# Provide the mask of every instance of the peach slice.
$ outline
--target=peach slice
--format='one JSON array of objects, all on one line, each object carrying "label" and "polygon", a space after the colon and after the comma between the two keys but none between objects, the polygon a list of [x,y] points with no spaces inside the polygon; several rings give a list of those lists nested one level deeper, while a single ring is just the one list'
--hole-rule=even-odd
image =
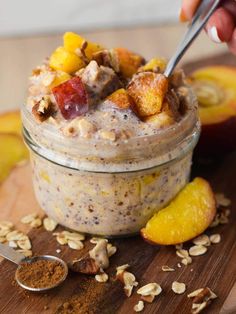
[{"label": "peach slice", "polygon": [[85,65],[83,59],[74,53],[66,50],[64,47],[58,47],[51,55],[49,60],[49,64],[52,69],[57,70],[68,73],[72,73],[84,67]]},{"label": "peach slice", "polygon": [[164,72],[165,69],[167,64],[167,60],[163,58],[153,58],[147,62],[144,66],[140,67],[138,71],[140,72],[147,71],[160,72]]},{"label": "peach slice", "polygon": [[143,57],[124,48],[114,48],[113,50],[117,56],[119,66],[119,70],[122,75],[126,78],[131,78],[137,71],[140,66],[144,63],[144,59]]},{"label": "peach slice", "polygon": [[120,109],[126,109],[130,108],[132,103],[133,103],[131,98],[128,94],[126,90],[123,88],[117,90],[116,91],[109,95],[106,99],[107,100],[114,104],[114,106]]},{"label": "peach slice", "polygon": [[87,58],[90,60],[92,59],[92,55],[95,53],[104,49],[100,44],[94,43],[86,40],[86,39],[79,35],[75,33],[71,32],[66,32],[63,37],[64,42],[64,46],[66,50],[71,52],[74,53],[76,52],[76,49],[81,49],[85,41],[86,43],[87,41],[87,46],[85,49],[85,53]]},{"label": "peach slice", "polygon": [[16,134],[21,135],[21,125],[22,127],[20,112],[18,111],[8,111],[10,112],[5,112],[1,114],[0,115],[0,133],[12,133]]},{"label": "peach slice", "polygon": [[22,140],[18,135],[10,134],[0,134],[0,153],[1,151],[0,158],[0,182],[2,182],[8,175],[13,167],[18,163],[28,158],[28,151]]},{"label": "peach slice", "polygon": [[156,244],[169,245],[173,245],[187,241],[201,234],[211,223],[216,213],[216,204],[214,194],[209,183],[204,178],[197,177],[190,183],[188,183],[172,201],[169,205],[155,214],[147,223],[145,227],[141,230],[141,234],[144,239]]},{"label": "peach slice", "polygon": [[134,100],[134,106],[132,106],[133,111],[140,117],[142,118],[156,114],[160,112],[162,108],[163,101],[167,91],[168,87],[168,81],[164,75],[151,72],[143,72],[134,76],[134,77],[129,84],[127,89],[129,96]]},{"label": "peach slice", "polygon": [[202,131],[199,143],[197,148],[200,153],[204,155],[212,154],[216,154],[218,155],[223,152],[227,152],[236,149],[236,71],[236,67],[220,66],[209,66],[197,70],[190,76],[189,81],[196,93],[199,103],[199,112],[202,125]]}]

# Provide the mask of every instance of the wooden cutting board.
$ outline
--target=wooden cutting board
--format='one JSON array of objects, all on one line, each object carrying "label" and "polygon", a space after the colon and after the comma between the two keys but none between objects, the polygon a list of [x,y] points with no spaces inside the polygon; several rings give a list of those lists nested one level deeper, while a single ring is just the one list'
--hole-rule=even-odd
[{"label": "wooden cutting board", "polygon": [[[5,260],[0,263],[0,313],[18,314],[25,313],[31,314],[42,313],[74,313],[78,314],[93,313],[111,314],[116,313],[134,313],[133,308],[140,298],[135,292],[129,299],[124,295],[123,288],[121,284],[115,280],[115,267],[127,263],[131,265],[130,271],[134,273],[141,286],[150,282],[157,282],[163,287],[163,293],[151,304],[146,304],[143,313],[175,314],[190,313],[191,303],[187,297],[188,293],[198,288],[208,286],[219,296],[203,313],[236,313],[236,195],[235,191],[236,175],[236,152],[203,166],[195,162],[193,169],[192,176],[202,176],[209,180],[216,192],[222,192],[232,200],[231,209],[230,223],[209,230],[208,234],[221,233],[222,241],[218,244],[211,246],[205,255],[194,258],[192,264],[188,266],[176,267],[180,259],[176,256],[174,247],[167,247],[153,246],[145,242],[139,237],[135,237],[111,241],[119,250],[111,259],[111,266],[108,271],[110,279],[108,283],[97,283],[93,277],[71,273],[65,283],[60,287],[46,294],[38,294],[25,292],[15,284],[14,277],[15,265]],[[26,213],[40,210],[34,198],[30,177],[29,165],[25,165],[14,170],[0,188],[0,220],[8,218],[16,221]],[[29,231],[29,235],[32,240],[34,254],[50,254],[59,256],[68,261],[81,256],[92,247],[88,240],[83,251],[75,251],[58,244],[51,233],[40,228]],[[196,65],[235,62],[229,55],[225,55],[194,63],[185,67],[188,71],[192,70]],[[184,282],[187,286],[187,292],[182,295],[176,295],[171,290],[172,281]],[[165,272],[161,270],[162,264],[175,268],[174,272]],[[18,229],[25,230],[25,226],[18,222]],[[55,253],[60,247],[61,253]]]}]

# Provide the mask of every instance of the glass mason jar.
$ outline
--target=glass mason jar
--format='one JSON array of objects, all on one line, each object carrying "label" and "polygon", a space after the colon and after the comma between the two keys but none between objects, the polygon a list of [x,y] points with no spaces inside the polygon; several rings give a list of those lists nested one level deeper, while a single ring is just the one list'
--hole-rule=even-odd
[{"label": "glass mason jar", "polygon": [[155,135],[132,138],[118,142],[109,142],[101,139],[65,138],[54,125],[46,122],[38,124],[26,107],[22,107],[23,133],[25,141],[30,151],[34,188],[37,200],[44,211],[59,223],[74,230],[95,235],[110,236],[125,236],[137,233],[146,223],[154,213],[167,204],[182,189],[189,179],[191,165],[192,153],[198,139],[200,128],[197,111],[197,101],[190,88],[186,97],[188,108],[182,120],[165,129],[161,129]]}]

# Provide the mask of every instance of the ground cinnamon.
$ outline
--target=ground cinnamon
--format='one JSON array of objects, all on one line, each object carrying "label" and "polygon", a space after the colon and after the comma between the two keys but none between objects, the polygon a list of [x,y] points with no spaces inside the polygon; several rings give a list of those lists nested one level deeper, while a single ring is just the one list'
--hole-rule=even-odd
[{"label": "ground cinnamon", "polygon": [[22,283],[29,287],[36,288],[44,288],[52,286],[59,282],[65,274],[65,270],[63,266],[60,262],[56,261],[48,260],[36,260],[38,261],[34,261],[31,263],[22,263],[20,268],[18,270],[18,278],[21,282]]}]

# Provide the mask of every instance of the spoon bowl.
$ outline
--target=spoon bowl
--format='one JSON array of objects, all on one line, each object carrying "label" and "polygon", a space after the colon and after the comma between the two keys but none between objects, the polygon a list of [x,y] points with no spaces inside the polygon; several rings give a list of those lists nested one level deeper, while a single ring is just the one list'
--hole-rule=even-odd
[{"label": "spoon bowl", "polygon": [[[68,267],[66,263],[61,259],[57,257],[49,255],[43,255],[39,256],[36,256],[31,258],[27,258],[23,259],[21,263],[19,264],[17,269],[15,273],[15,279],[19,285],[20,286],[25,289],[29,291],[40,292],[44,292],[54,288],[58,286],[64,282],[67,277],[68,273]],[[46,260],[58,262],[63,267],[64,273],[59,280],[55,283],[49,286],[41,287],[32,287],[27,285],[21,281],[19,274],[19,272],[23,264],[24,265],[26,263],[33,263],[40,260]]]}]

